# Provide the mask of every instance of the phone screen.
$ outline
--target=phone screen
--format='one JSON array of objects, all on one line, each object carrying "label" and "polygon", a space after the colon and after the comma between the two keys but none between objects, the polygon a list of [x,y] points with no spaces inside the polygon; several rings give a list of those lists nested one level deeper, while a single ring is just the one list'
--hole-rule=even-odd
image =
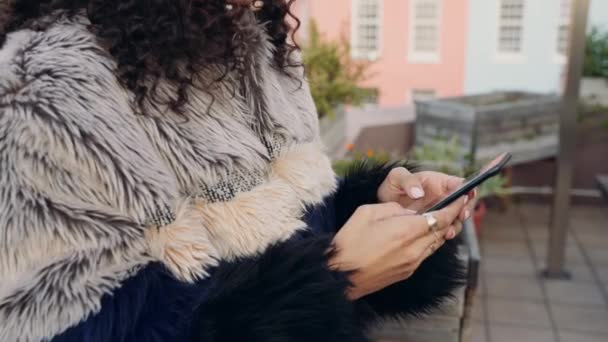
[{"label": "phone screen", "polygon": [[486,164],[476,172],[466,178],[461,187],[454,191],[434,205],[424,211],[427,212],[439,210],[447,206],[457,199],[465,195],[488,179],[498,174],[504,167],[511,158],[511,154],[507,153],[503,153],[498,156]]}]

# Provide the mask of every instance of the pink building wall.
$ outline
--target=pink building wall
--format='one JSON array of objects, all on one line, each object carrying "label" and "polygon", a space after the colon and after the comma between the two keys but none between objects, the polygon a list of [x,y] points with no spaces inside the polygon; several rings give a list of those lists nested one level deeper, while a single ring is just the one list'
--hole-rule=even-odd
[{"label": "pink building wall", "polygon": [[[372,78],[364,85],[378,88],[380,93],[379,104],[385,107],[399,106],[411,103],[411,89],[434,89],[438,97],[461,95],[464,91],[467,12],[468,0],[443,0],[441,5],[440,44],[440,57],[438,63],[411,63],[408,59],[410,0],[384,0],[381,30],[380,56],[371,67]],[[351,12],[352,0],[296,0],[296,11],[304,23],[303,31],[307,29],[305,23],[313,18],[327,38],[336,39],[341,36],[349,37],[351,30]]]}]

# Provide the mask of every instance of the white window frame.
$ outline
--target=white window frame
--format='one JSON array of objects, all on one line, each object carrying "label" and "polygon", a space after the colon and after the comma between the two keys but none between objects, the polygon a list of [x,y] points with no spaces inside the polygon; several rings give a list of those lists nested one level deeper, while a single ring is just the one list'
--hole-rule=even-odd
[{"label": "white window frame", "polygon": [[359,16],[358,12],[359,8],[359,1],[366,1],[364,0],[352,0],[351,3],[351,57],[357,59],[364,59],[372,61],[376,60],[379,58],[382,47],[382,39],[383,7],[383,0],[376,0],[377,2],[378,14],[376,18],[377,22],[376,25],[378,31],[376,37],[377,40],[376,45],[376,50],[365,53],[357,50],[359,35],[358,36]]},{"label": "white window frame", "polygon": [[426,101],[431,101],[435,99],[437,99],[438,95],[436,94],[438,93],[436,89],[428,87],[429,88],[411,88],[409,91],[409,101],[412,105],[413,104],[415,100],[415,92],[419,91],[422,92],[432,92],[432,97],[433,98]]},{"label": "white window frame", "polygon": [[509,22],[505,23],[502,18],[502,5],[504,0],[498,0],[497,3],[498,7],[496,12],[497,16],[497,23],[495,41],[496,46],[495,51],[496,57],[496,61],[500,63],[523,63],[526,61],[524,49],[525,48],[526,12],[527,7],[526,4],[526,0],[521,0],[523,5],[522,16],[519,23],[521,27],[520,48],[518,52],[513,52],[501,51],[500,47],[501,27]]},{"label": "white window frame", "polygon": [[[409,3],[409,25],[408,32],[409,30],[408,45],[408,61],[412,63],[439,63],[440,59],[442,39],[442,30],[443,8],[443,0],[410,0]],[[437,3],[437,15],[435,24],[437,29],[437,43],[436,51],[432,52],[423,52],[415,51],[416,27],[416,17],[415,13],[416,5],[421,2],[429,2],[432,1]]]},{"label": "white window frame", "polygon": [[[569,40],[570,29],[571,19],[571,15],[573,8],[573,0],[559,0],[558,21],[555,39],[556,44],[555,49],[555,62],[559,64],[564,64],[567,59]],[[559,50],[560,38],[560,31],[562,26],[566,26],[568,33],[566,36],[566,50],[563,52]],[[568,2],[568,9],[567,13],[564,13],[564,2]]]}]

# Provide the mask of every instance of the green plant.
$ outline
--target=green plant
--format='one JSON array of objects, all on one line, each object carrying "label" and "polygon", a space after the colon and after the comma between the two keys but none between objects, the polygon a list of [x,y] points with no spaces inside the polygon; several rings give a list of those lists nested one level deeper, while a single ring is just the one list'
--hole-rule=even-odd
[{"label": "green plant", "polygon": [[[462,154],[456,138],[448,140],[437,140],[430,144],[414,148],[411,153],[411,158],[425,168],[461,177],[469,176],[473,172],[477,171],[480,166],[471,162],[471,156],[465,156],[465,162],[458,161]],[[384,163],[391,160],[390,154],[385,152],[376,152],[372,150],[367,150],[366,152],[352,151],[350,157],[343,159],[334,161],[333,166],[337,175],[343,176],[348,168],[354,163],[363,160]],[[477,201],[490,196],[508,194],[507,181],[505,177],[499,175],[488,180],[478,187]],[[354,146],[349,146],[349,150],[354,148]]]},{"label": "green plant", "polygon": [[[479,169],[483,163],[477,164],[472,162],[471,156],[467,156],[464,163],[458,159],[463,154],[456,138],[448,140],[437,140],[430,144],[413,148],[411,155],[412,158],[420,163],[423,167],[457,176],[465,177]],[[477,201],[495,195],[503,195],[508,193],[506,178],[500,175],[488,180],[478,187]]]},{"label": "green plant", "polygon": [[350,56],[350,47],[345,39],[336,42],[324,40],[313,20],[310,25],[308,42],[304,46],[302,52],[306,75],[310,85],[310,89],[320,117],[334,115],[335,108],[343,104],[359,106],[367,99],[374,96],[374,92],[359,85],[366,80],[369,67],[369,63],[355,61]]},{"label": "green plant", "polygon": [[608,78],[608,33],[600,30],[594,27],[588,34],[586,40],[584,70],[583,72],[584,76],[593,77],[599,77]]},{"label": "green plant", "polygon": [[452,138],[451,140],[437,140],[431,144],[415,147],[411,153],[411,158],[417,161],[425,166],[434,170],[453,175],[463,177],[467,171],[458,160],[462,154],[456,138]]},{"label": "green plant", "polygon": [[478,187],[477,192],[477,196],[476,200],[481,200],[481,199],[497,195],[507,195],[509,192],[507,186],[507,179],[500,175],[489,179]]}]

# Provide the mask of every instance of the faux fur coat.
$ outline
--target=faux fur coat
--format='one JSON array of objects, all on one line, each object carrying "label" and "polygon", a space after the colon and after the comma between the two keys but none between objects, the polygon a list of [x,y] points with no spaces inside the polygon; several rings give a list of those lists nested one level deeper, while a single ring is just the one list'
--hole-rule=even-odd
[{"label": "faux fur coat", "polygon": [[[253,62],[245,73],[232,74],[204,91],[192,88],[185,110],[187,119],[158,104],[147,103],[146,115],[138,112],[134,94],[123,87],[116,76],[116,63],[88,29],[85,16],[58,15],[9,34],[0,51],[0,341],[366,341],[365,332],[370,323],[384,317],[421,314],[434,308],[458,286],[462,275],[453,243],[448,243],[427,260],[411,278],[358,301],[349,301],[344,294],[348,284],[346,274],[327,268],[332,237],[359,205],[376,202],[376,190],[392,165],[355,165],[346,177],[338,181],[320,144],[316,111],[301,69],[298,77],[289,77],[272,67],[272,47],[261,25],[254,25],[249,54]],[[173,92],[172,85],[160,83],[159,96]]]}]

